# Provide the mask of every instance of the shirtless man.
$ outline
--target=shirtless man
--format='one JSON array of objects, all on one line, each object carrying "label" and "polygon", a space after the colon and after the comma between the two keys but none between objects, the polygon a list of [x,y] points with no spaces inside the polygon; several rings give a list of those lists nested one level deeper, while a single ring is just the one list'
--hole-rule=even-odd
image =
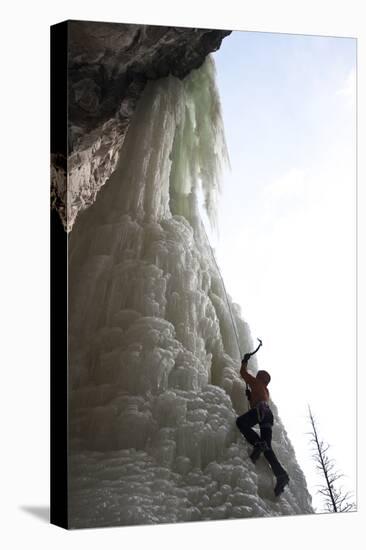
[{"label": "shirtless man", "polygon": [[[273,420],[273,415],[268,403],[269,399],[269,392],[267,388],[271,378],[268,372],[260,369],[255,377],[247,372],[247,365],[251,354],[245,354],[241,366],[240,374],[250,388],[247,392],[251,408],[248,412],[237,418],[236,423],[239,429],[246,439],[254,448],[250,456],[254,464],[258,459],[262,452],[269,463],[275,476],[277,481],[274,491],[276,496],[279,496],[289,482],[289,476],[278,460],[271,446]],[[260,431],[260,436],[251,428],[258,423]]]}]

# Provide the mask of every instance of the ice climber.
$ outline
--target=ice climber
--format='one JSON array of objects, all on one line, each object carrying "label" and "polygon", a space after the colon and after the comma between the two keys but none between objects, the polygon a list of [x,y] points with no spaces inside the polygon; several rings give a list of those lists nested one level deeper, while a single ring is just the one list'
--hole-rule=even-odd
[{"label": "ice climber", "polygon": [[[255,377],[247,372],[248,360],[252,354],[245,354],[241,364],[240,374],[250,388],[247,392],[251,408],[248,412],[237,418],[236,423],[239,429],[246,439],[254,448],[250,456],[254,464],[259,458],[262,452],[269,463],[276,478],[276,485],[274,491],[276,496],[280,495],[289,481],[289,476],[278,460],[271,446],[272,434],[272,427],[274,422],[273,415],[268,403],[269,399],[269,392],[267,388],[271,378],[268,372],[260,369]],[[260,437],[252,427],[259,423],[260,433]]]}]

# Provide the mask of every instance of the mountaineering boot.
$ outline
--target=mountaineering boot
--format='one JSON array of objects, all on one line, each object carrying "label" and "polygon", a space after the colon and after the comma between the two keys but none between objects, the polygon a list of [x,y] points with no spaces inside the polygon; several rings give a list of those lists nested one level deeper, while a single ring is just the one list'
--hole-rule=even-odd
[{"label": "mountaineering boot", "polygon": [[254,448],[251,454],[250,453],[250,458],[255,465],[256,462],[259,458],[262,452],[268,449],[268,444],[264,441],[259,441],[255,443]]},{"label": "mountaineering boot", "polygon": [[287,473],[286,473],[279,475],[277,478],[277,482],[274,490],[275,496],[279,496],[283,491],[285,487],[289,482],[289,477]]}]

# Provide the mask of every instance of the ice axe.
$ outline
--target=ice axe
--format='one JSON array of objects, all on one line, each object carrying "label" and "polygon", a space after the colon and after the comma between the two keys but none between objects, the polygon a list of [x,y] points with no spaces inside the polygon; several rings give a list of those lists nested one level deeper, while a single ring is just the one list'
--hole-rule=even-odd
[{"label": "ice axe", "polygon": [[259,344],[255,350],[249,353],[246,353],[243,358],[243,361],[248,361],[250,357],[251,357],[258,352],[258,351],[263,344],[261,339],[257,338],[257,339],[259,342]]}]

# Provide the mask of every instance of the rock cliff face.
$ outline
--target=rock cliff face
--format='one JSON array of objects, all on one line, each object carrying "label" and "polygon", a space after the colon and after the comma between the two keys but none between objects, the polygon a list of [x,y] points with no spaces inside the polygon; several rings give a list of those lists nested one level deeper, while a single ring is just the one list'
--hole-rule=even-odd
[{"label": "rock cliff face", "polygon": [[52,151],[51,168],[52,206],[58,210],[66,230],[70,231],[79,212],[95,202],[96,195],[115,169],[129,124],[139,98],[147,82],[171,74],[182,79],[192,70],[200,67],[209,53],[218,49],[222,40],[230,31],[188,28],[134,25],[127,24],[69,21],[68,26],[68,152],[67,159],[58,151]]}]

